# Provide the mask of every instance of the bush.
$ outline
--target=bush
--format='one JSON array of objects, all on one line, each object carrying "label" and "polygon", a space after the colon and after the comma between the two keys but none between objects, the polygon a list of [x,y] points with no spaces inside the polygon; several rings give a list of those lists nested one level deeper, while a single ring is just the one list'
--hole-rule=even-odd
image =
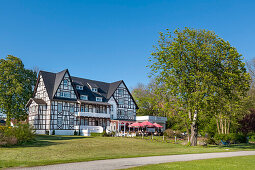
[{"label": "bush", "polygon": [[175,136],[179,138],[182,137],[181,132],[182,131],[176,130],[175,131],[171,129],[166,129],[164,132],[164,136],[166,136],[170,138],[174,138]]},{"label": "bush", "polygon": [[53,130],[52,133],[52,135],[55,135],[55,130]]},{"label": "bush", "polygon": [[214,137],[215,140],[217,144],[220,144],[222,139],[223,142],[226,142],[230,144],[237,143],[246,143],[247,141],[246,136],[241,134],[231,133],[229,134],[216,134]]},{"label": "bush", "polygon": [[78,134],[78,133],[75,129],[74,134],[76,137]]},{"label": "bush", "polygon": [[0,145],[4,146],[8,146],[13,145],[26,143],[34,140],[35,139],[35,135],[34,131],[30,125],[28,124],[18,124],[17,126],[13,127],[6,127],[8,126],[2,127],[0,129]]}]

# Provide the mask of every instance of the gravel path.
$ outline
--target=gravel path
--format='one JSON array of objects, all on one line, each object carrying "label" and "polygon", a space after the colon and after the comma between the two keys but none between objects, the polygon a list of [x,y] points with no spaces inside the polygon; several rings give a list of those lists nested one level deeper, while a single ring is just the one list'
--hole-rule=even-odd
[{"label": "gravel path", "polygon": [[255,151],[240,151],[236,152],[224,152],[212,153],[190,154],[177,155],[155,156],[148,157],[126,158],[116,159],[100,160],[84,162],[71,163],[61,164],[42,166],[35,167],[21,168],[16,168],[14,169],[29,170],[82,170],[86,169],[91,170],[102,170],[123,169],[128,168],[145,165],[151,164],[155,164],[171,162],[184,161],[199,160],[203,159],[218,158],[229,157],[240,156],[255,155]]}]

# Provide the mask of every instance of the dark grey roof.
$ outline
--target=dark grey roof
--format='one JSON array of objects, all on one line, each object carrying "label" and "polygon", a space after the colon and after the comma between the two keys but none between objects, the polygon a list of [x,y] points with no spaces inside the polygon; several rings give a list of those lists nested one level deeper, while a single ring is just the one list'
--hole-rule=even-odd
[{"label": "dark grey roof", "polygon": [[42,99],[33,98],[31,99],[35,101],[34,102],[40,105],[46,105],[47,103]]},{"label": "dark grey roof", "polygon": [[30,99],[26,105],[27,106],[29,106],[32,102],[33,100],[36,104],[41,105],[47,105],[47,103],[42,99],[34,98],[30,98]]},{"label": "dark grey roof", "polygon": [[[96,97],[101,97],[103,98],[103,102],[107,102],[111,97],[120,84],[123,82],[125,86],[126,86],[123,80],[117,81],[112,83],[108,83],[99,81],[86,79],[77,77],[70,76],[68,69],[67,69],[58,73],[54,73],[43,71],[39,71],[39,76],[41,75],[43,79],[44,83],[50,99],[56,99],[58,98],[54,98],[54,93],[55,94],[66,72],[70,77],[71,81],[78,99],[79,99],[80,95],[88,95],[89,100],[92,101],[96,101]],[[83,86],[83,90],[77,90],[74,85],[79,85]],[[95,92],[91,91],[90,86],[93,88],[98,88],[98,92]],[[36,90],[33,94],[35,95]],[[133,96],[130,93],[131,97]],[[38,81],[37,84],[38,86]]]},{"label": "dark grey roof", "polygon": [[[88,95],[89,99],[95,100],[96,97],[103,97],[104,102],[109,100],[109,99],[122,81],[112,82],[114,83],[109,83],[93,80],[86,79],[75,77],[70,76],[70,77],[72,81],[73,85],[81,85],[83,86],[83,90],[76,90],[76,88],[74,88],[78,95]],[[56,92],[65,74],[66,73],[70,74],[69,73],[67,69],[57,73],[53,73],[44,71],[40,71],[39,73],[42,77],[48,93],[50,99],[53,99],[54,95]],[[98,88],[98,92],[92,92],[90,88],[90,86],[93,88]]]}]

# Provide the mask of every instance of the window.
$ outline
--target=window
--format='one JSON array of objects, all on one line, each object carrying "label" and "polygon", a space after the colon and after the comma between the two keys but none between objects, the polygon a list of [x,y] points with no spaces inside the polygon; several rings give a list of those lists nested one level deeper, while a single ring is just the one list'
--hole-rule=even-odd
[{"label": "window", "polygon": [[72,112],[73,114],[74,110],[74,105],[70,105],[70,112]]},{"label": "window", "polygon": [[60,97],[71,98],[71,93],[69,92],[60,92]]},{"label": "window", "polygon": [[66,79],[63,80],[64,89],[68,89],[68,80]]},{"label": "window", "polygon": [[57,125],[60,126],[62,125],[62,117],[59,117],[57,120]]},{"label": "window", "polygon": [[82,100],[88,100],[88,96],[86,95],[81,95],[80,98]]},{"label": "window", "polygon": [[62,103],[58,103],[58,112],[62,112]]},{"label": "window", "polygon": [[89,112],[89,105],[85,105],[85,112]]},{"label": "window", "polygon": [[102,102],[102,97],[96,97],[96,101],[101,102]]},{"label": "window", "polygon": [[81,112],[84,112],[84,106],[81,106]]},{"label": "window", "polygon": [[92,88],[93,93],[94,92],[98,92],[98,89],[96,88]]},{"label": "window", "polygon": [[85,126],[88,126],[88,118],[85,118]]},{"label": "window", "polygon": [[133,116],[133,111],[132,110],[128,110],[128,116]]},{"label": "window", "polygon": [[122,89],[118,89],[118,94],[121,96],[125,95],[124,94],[124,90]]},{"label": "window", "polygon": [[78,85],[77,84],[76,89],[81,90],[83,90],[83,86]]},{"label": "window", "polygon": [[93,113],[93,106],[91,105],[89,105],[89,112]]},{"label": "window", "polygon": [[119,115],[124,115],[124,110],[118,110]]},{"label": "window", "polygon": [[120,98],[118,102],[121,106],[122,105],[124,104],[124,99],[122,98]]}]

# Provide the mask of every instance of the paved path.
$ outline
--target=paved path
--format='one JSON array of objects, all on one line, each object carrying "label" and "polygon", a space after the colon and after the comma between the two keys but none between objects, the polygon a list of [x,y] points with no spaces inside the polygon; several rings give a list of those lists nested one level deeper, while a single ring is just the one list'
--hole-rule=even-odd
[{"label": "paved path", "polygon": [[151,164],[155,164],[171,162],[184,161],[199,160],[203,159],[218,158],[229,157],[240,156],[255,155],[255,151],[239,151],[237,152],[225,152],[211,153],[191,154],[177,155],[155,156],[147,157],[127,158],[115,159],[101,160],[85,162],[69,163],[43,166],[24,168],[18,168],[16,169],[29,170],[82,170],[86,169],[91,170],[102,170],[123,169],[128,168],[145,165]]}]

